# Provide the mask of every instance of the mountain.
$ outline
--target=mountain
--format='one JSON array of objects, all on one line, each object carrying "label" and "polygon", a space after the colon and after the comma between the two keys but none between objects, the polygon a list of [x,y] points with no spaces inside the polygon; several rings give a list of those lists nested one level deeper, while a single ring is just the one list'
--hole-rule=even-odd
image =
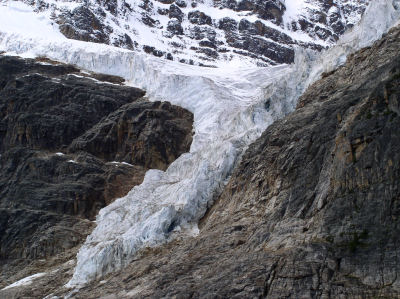
[{"label": "mountain", "polygon": [[[0,48],[2,67],[1,162],[2,222],[0,227],[5,231],[1,261],[0,296],[8,298],[38,298],[249,297],[398,297],[397,268],[397,135],[398,27],[388,30],[400,20],[400,4],[391,0],[377,0],[370,3],[359,22],[347,31],[328,49],[317,51],[306,46],[294,48],[294,63],[258,66],[255,60],[239,54],[233,61],[215,60],[217,68],[196,66],[110,45],[65,38],[49,8],[35,13],[32,6],[21,2],[10,2],[0,6]],[[292,33],[303,24],[302,34],[306,34],[308,21],[311,35],[315,34],[318,21],[298,12],[310,6],[323,9],[314,2],[269,3],[268,18],[279,19],[278,5],[285,7],[280,28],[291,28]],[[348,20],[364,11],[364,2],[343,2],[351,9],[341,15]],[[267,17],[260,9],[254,8],[258,18]],[[229,13],[233,19],[238,9],[234,6]]]},{"label": "mountain", "polygon": [[100,0],[68,1],[24,0],[40,15],[53,23],[55,28],[68,38],[112,45],[190,64],[212,66],[241,61],[263,66],[294,62],[294,50],[296,46],[320,50],[334,44],[344,32],[358,22],[368,3],[368,0],[325,1],[321,0],[262,0],[206,0],[202,1],[188,0]]},{"label": "mountain", "polygon": [[145,251],[124,269],[92,284],[76,294],[76,298],[95,298],[100,295],[121,298],[391,298],[400,297],[399,264],[399,215],[400,135],[397,129],[400,124],[400,58],[398,50],[400,45],[400,27],[396,27],[370,48],[364,49],[350,56],[344,65],[312,84],[299,100],[296,110],[270,126],[255,143],[249,147],[221,195],[200,223],[200,235],[186,240],[178,240],[167,245]]}]

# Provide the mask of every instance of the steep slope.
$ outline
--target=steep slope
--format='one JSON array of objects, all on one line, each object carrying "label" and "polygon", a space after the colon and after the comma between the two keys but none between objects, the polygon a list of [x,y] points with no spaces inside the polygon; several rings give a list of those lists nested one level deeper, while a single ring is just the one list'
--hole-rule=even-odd
[{"label": "steep slope", "polygon": [[10,277],[32,262],[47,259],[81,244],[94,227],[93,221],[99,210],[119,197],[126,195],[130,189],[142,182],[148,168],[164,169],[183,153],[189,150],[192,139],[192,114],[182,108],[159,102],[149,102],[143,99],[145,92],[139,89],[120,85],[124,80],[119,77],[86,73],[70,65],[58,64],[45,59],[27,60],[0,55],[0,260],[1,270],[0,283],[4,284]]},{"label": "steep slope", "polygon": [[193,112],[195,133],[190,153],[179,158],[164,172],[149,171],[142,185],[134,189],[125,197],[117,201],[102,211],[97,219],[97,227],[80,251],[73,281],[79,285],[129,264],[141,248],[160,244],[185,234],[196,232],[197,223],[222,189],[246,146],[257,138],[268,125],[293,109],[299,96],[307,85],[315,80],[324,69],[330,70],[343,62],[347,54],[375,39],[398,19],[398,7],[387,1],[380,0],[372,3],[368,13],[359,27],[348,35],[346,40],[340,41],[341,45],[319,58],[313,53],[307,52],[296,56],[296,64],[262,69],[247,68],[213,70],[184,65],[106,46],[62,39],[47,41],[40,37],[28,38],[13,32],[0,34],[0,45],[2,49],[26,55],[44,55],[62,61],[71,62],[86,69],[120,75],[127,79],[130,84],[146,89],[151,100],[168,100]]},{"label": "steep slope", "polygon": [[250,298],[257,297],[280,298],[396,298],[400,296],[399,265],[399,215],[400,137],[398,129],[400,122],[400,58],[398,50],[400,45],[400,27],[396,27],[372,46],[349,57],[346,64],[313,84],[302,97],[295,112],[270,126],[262,136],[248,149],[226,188],[214,206],[202,220],[201,232],[198,237],[174,242],[153,250],[146,250],[124,270],[105,277],[73,294],[75,298],[96,298],[101,295],[107,298],[162,298],[167,297],[190,298]]},{"label": "steep slope", "polygon": [[[188,0],[108,0],[64,1],[34,0],[22,0],[42,18],[46,19],[48,24],[68,38],[112,45],[190,64],[217,66],[231,62],[256,64],[262,66],[285,63],[292,63],[294,59],[294,50],[296,46],[320,50],[335,43],[340,35],[358,22],[369,1],[365,0],[328,1],[316,0],[270,0],[266,1],[252,0],[231,1],[227,0],[206,0],[202,1]],[[10,8],[14,6],[19,10],[30,10],[20,5],[7,3]]]},{"label": "steep slope", "polygon": [[[325,52],[324,58],[316,61],[329,61],[316,67],[312,67],[315,57],[312,53],[297,56],[297,63],[292,66],[281,66],[264,70],[240,69],[231,73],[180,65],[173,62],[157,60],[130,52],[101,45],[62,40],[44,42],[43,39],[22,39],[20,35],[0,33],[0,45],[2,49],[28,55],[45,55],[63,61],[72,62],[84,68],[123,76],[133,85],[145,87],[151,100],[159,99],[172,101],[191,110],[195,117],[195,134],[190,153],[182,156],[164,172],[150,171],[147,180],[127,196],[103,211],[98,220],[98,230],[85,245],[85,249],[90,249],[90,256],[81,255],[77,263],[85,266],[85,261],[96,262],[87,276],[78,267],[76,283],[82,283],[94,273],[100,277],[115,265],[120,266],[136,259],[135,252],[141,246],[153,246],[169,240],[185,230],[185,224],[195,226],[222,188],[245,147],[256,138],[275,119],[290,111],[305,87],[319,75],[324,68],[331,69],[341,63],[346,55],[364,43],[374,39],[389,26],[397,15],[391,1],[380,1],[373,2],[375,10],[363,24],[362,32],[355,31],[351,39],[334,50],[335,56]],[[67,282],[71,274],[55,269],[44,269],[47,273],[42,279],[48,283],[35,282],[35,286],[42,285],[43,289],[34,288],[35,294],[42,294],[63,283]],[[141,215],[151,220],[146,223],[145,230],[131,231],[126,228],[143,225]],[[63,269],[72,267],[73,261],[67,265],[62,265]],[[146,239],[154,242],[136,242]],[[131,221],[137,217],[141,221]],[[49,285],[49,277],[53,279]]]}]

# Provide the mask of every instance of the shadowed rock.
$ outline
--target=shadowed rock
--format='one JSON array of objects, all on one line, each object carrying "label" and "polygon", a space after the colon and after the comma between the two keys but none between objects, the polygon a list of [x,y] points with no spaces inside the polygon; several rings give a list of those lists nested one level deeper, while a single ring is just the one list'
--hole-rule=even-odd
[{"label": "shadowed rock", "polygon": [[[191,143],[191,134],[190,130],[192,122],[191,118],[187,116],[187,112],[183,109],[175,107],[168,103],[154,102],[136,102],[127,104],[111,114],[78,138],[74,140],[69,149],[70,151],[75,152],[79,150],[83,150],[107,161],[121,161],[149,168],[166,169],[168,165],[172,162],[189,148]],[[160,136],[168,136],[171,138],[160,138]]]},{"label": "shadowed rock", "polygon": [[[119,298],[398,298],[400,294],[399,268],[400,170],[400,108],[399,104],[400,92],[400,28],[395,28],[370,48],[364,49],[349,57],[346,64],[313,84],[301,98],[295,112],[270,126],[258,140],[250,146],[222,194],[200,223],[200,233],[197,237],[176,241],[153,250],[144,250],[126,269],[105,277],[106,283],[94,282],[77,293],[75,298],[96,298],[101,295]],[[66,291],[59,289],[58,295]],[[40,285],[47,285],[44,279]]]},{"label": "shadowed rock", "polygon": [[34,260],[46,258],[62,253],[81,243],[94,226],[93,222],[99,210],[117,198],[125,195],[132,187],[141,183],[147,169],[154,168],[165,170],[169,164],[191,147],[193,117],[190,112],[167,103],[152,103],[143,99],[145,92],[140,89],[118,85],[123,82],[122,78],[107,75],[82,73],[75,67],[43,59],[34,60],[0,56],[0,261],[2,272],[1,281],[18,271],[20,267]]}]

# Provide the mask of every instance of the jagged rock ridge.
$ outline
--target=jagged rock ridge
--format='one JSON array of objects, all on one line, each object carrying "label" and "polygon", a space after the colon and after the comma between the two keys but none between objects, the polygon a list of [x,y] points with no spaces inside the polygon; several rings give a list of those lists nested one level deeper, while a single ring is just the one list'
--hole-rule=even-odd
[{"label": "jagged rock ridge", "polygon": [[369,1],[365,0],[328,1],[318,0],[285,1],[279,0],[243,0],[239,1],[223,0],[205,0],[201,1],[189,0],[122,0],[51,1],[41,0],[24,0],[38,12],[51,19],[57,24],[60,32],[68,38],[109,44],[137,51],[142,51],[156,56],[191,64],[217,66],[222,62],[241,60],[262,66],[274,64],[292,63],[294,59],[294,48],[297,46],[319,50],[333,44],[343,32],[358,22]]}]

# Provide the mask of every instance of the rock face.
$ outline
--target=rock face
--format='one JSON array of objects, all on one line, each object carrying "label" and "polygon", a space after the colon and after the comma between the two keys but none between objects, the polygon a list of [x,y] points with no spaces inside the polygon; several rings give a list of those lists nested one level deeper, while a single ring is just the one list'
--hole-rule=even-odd
[{"label": "rock face", "polygon": [[290,28],[296,32],[305,32],[310,36],[317,39],[334,41],[338,39],[340,35],[353,26],[357,22],[358,16],[362,14],[368,1],[353,1],[349,0],[337,1],[331,1],[319,0],[315,1],[307,0],[303,2],[304,12],[300,17],[286,20]]},{"label": "rock face", "polygon": [[156,102],[151,103],[143,99],[145,92],[139,89],[118,85],[122,78],[81,72],[73,66],[60,64],[52,65],[49,61],[41,62],[10,57],[0,56],[0,261],[3,279],[15,270],[14,263],[47,258],[71,248],[82,242],[93,226],[93,222],[98,210],[117,198],[125,195],[132,187],[141,183],[147,169],[152,168],[164,169],[183,153],[189,150],[191,142],[193,117],[190,112],[167,103]]},{"label": "rock face", "polygon": [[[68,38],[72,39],[102,43],[108,44],[110,42],[108,36],[112,32],[112,28],[108,27],[105,27],[102,23],[91,10],[84,6],[82,6],[77,8],[70,12],[67,11],[60,15],[58,22],[60,32]],[[132,43],[127,43],[125,47],[133,49]]]},{"label": "rock face", "polygon": [[121,161],[136,165],[140,165],[148,169],[159,169],[163,170],[178,157],[190,148],[192,137],[188,128],[191,128],[192,122],[191,118],[187,116],[187,111],[173,106],[167,102],[163,103],[159,102],[135,102],[124,105],[116,111],[112,113],[72,142],[69,151],[74,152],[85,151],[93,155],[106,161]]},{"label": "rock face", "polygon": [[[140,256],[128,267],[74,293],[75,298],[163,298],[396,298],[400,295],[399,267],[400,131],[400,87],[400,27],[396,27],[370,48],[364,49],[349,57],[346,64],[313,84],[301,98],[295,112],[270,126],[256,142],[250,146],[222,194],[200,223],[200,234],[194,238],[176,241],[159,248],[142,251]],[[54,294],[62,294],[67,291],[60,290]],[[44,279],[39,285],[47,286]]]},{"label": "rock face", "polygon": [[260,66],[288,63],[292,63],[294,59],[294,50],[296,46],[320,50],[333,44],[344,31],[357,23],[370,0],[344,0],[340,1],[310,0],[285,1],[281,0],[243,0],[239,1],[227,0],[200,1],[190,0],[158,0],[122,1],[86,0],[72,5],[63,1],[33,0],[20,0],[30,5],[46,19],[51,14],[50,21],[58,24],[60,32],[68,38],[99,43],[109,44],[185,63],[207,66],[216,66],[234,59]]}]

